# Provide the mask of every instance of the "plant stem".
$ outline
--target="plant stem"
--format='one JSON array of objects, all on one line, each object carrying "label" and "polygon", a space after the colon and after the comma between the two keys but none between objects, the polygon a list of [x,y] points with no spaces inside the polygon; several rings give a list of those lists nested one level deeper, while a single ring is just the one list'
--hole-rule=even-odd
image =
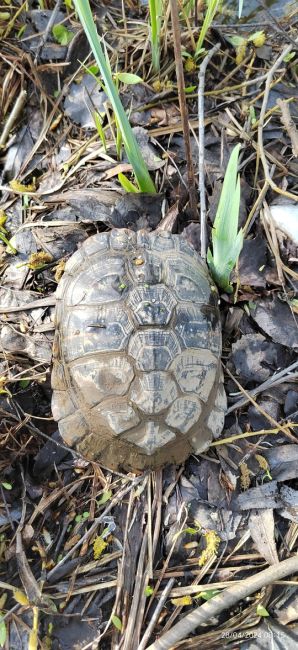
[{"label": "plant stem", "polygon": [[179,96],[179,101],[185,146],[185,151],[187,167],[189,198],[191,214],[193,220],[197,220],[197,197],[196,193],[194,171],[190,140],[190,133],[188,119],[188,112],[185,94],[185,87],[181,47],[181,36],[179,22],[179,16],[177,4],[177,0],[170,0],[170,6],[171,10],[175,57],[178,92]]}]

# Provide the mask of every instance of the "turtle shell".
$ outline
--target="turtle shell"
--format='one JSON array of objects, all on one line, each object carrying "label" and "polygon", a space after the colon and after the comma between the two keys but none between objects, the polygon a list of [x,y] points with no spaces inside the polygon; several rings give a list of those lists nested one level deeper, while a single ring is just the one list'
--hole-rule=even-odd
[{"label": "turtle shell", "polygon": [[205,264],[192,247],[182,238],[167,232],[151,233],[140,231],[136,233],[124,228],[90,237],[67,262],[64,275],[56,292],[56,330],[53,357],[52,387],[53,391],[52,408],[54,419],[58,421],[60,434],[66,443],[89,459],[96,459],[109,468],[127,470],[155,469],[167,463],[180,463],[191,454],[203,451],[222,431],[226,401],[223,387],[220,361],[221,349],[221,331],[218,308],[218,296]]}]

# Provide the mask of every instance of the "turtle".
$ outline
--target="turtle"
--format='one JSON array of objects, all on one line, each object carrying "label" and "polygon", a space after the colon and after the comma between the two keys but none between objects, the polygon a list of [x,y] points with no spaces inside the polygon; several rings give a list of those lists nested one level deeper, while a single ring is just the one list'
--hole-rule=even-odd
[{"label": "turtle", "polygon": [[56,292],[55,333],[53,352],[52,387],[52,413],[64,442],[89,460],[93,460],[112,470],[137,472],[157,469],[169,463],[182,463],[189,455],[203,452],[222,431],[226,407],[226,402],[221,365],[221,328],[217,292],[204,261],[189,242],[179,235],[164,231],[134,231],[124,227],[90,236],[67,262]]}]

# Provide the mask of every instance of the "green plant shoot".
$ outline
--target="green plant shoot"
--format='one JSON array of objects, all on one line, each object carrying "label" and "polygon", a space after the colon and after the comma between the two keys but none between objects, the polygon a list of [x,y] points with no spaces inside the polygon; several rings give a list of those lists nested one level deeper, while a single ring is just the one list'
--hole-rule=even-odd
[{"label": "green plant shoot", "polygon": [[127,156],[133,168],[140,192],[155,193],[156,191],[154,184],[150,176],[135,137],[113,81],[109,65],[105,57],[93,19],[90,7],[89,0],[73,0],[74,5],[89,42],[92,51],[101,74],[106,93],[108,96],[114,112],[116,122],[121,131],[122,139]]},{"label": "green plant shoot", "polygon": [[158,73],[160,69],[160,40],[161,20],[162,4],[162,0],[149,0],[150,25],[151,41],[152,62],[153,70]]},{"label": "green plant shoot", "polygon": [[198,41],[196,46],[196,50],[195,55],[197,55],[202,48],[202,47],[206,34],[210,27],[220,4],[221,0],[207,0],[207,9],[201,29]]},{"label": "green plant shoot", "polygon": [[210,270],[214,279],[218,286],[229,293],[233,292],[230,282],[230,275],[237,261],[243,245],[243,233],[241,228],[237,234],[240,202],[240,179],[237,173],[238,158],[240,146],[238,143],[234,148],[231,154],[225,175],[222,190],[212,232],[212,253],[208,248],[207,260]]}]

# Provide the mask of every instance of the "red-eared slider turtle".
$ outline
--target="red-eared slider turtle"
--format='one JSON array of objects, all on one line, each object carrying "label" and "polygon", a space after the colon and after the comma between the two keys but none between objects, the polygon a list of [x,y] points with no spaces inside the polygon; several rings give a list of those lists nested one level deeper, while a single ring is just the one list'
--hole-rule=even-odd
[{"label": "red-eared slider turtle", "polygon": [[166,232],[135,232],[125,229],[115,229],[108,233],[97,234],[88,239],[66,264],[65,271],[56,293],[56,330],[52,379],[53,397],[52,404],[53,416],[59,423],[59,431],[65,442],[89,459],[98,459],[103,465],[115,469],[133,470],[154,469],[168,463],[181,463],[191,454],[205,451],[214,437],[218,437],[222,430],[226,405],[220,362],[221,348],[221,329],[217,304],[218,296],[205,264],[192,247],[182,237]]}]

